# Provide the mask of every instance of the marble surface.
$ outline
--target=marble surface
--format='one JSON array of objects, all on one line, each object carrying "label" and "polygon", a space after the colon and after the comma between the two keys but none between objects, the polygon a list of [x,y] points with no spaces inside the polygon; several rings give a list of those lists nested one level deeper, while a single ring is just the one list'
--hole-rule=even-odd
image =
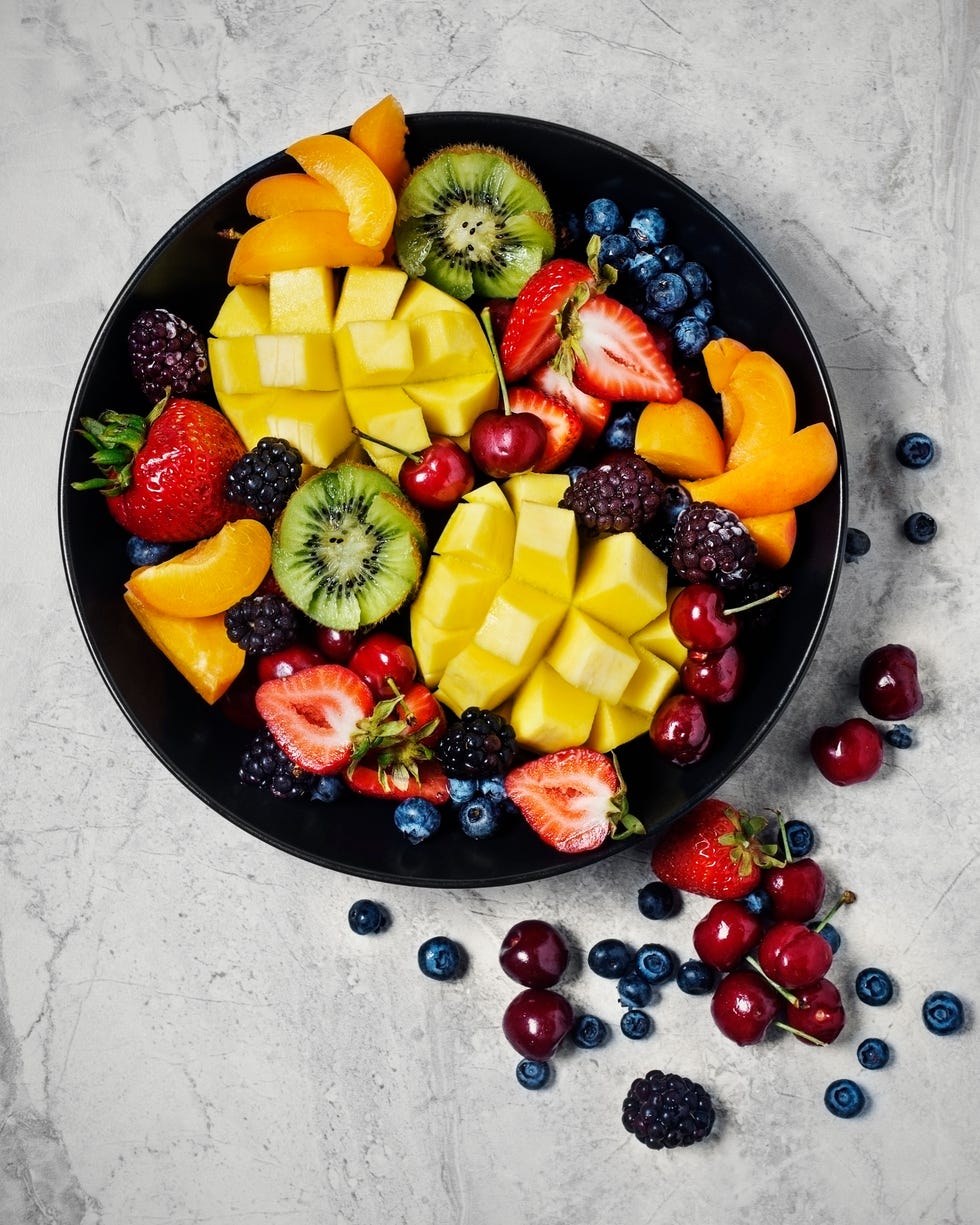
[{"label": "marble surface", "polygon": [[[862,1220],[967,1225],[980,1219],[976,1128],[980,1081],[975,1022],[980,878],[976,720],[978,663],[975,386],[978,380],[977,5],[970,0],[873,0],[854,6],[727,0],[600,3],[337,0],[319,4],[241,0],[11,0],[0,12],[5,296],[0,334],[3,472],[0,865],[0,1220],[6,1225],[274,1225],[558,1222],[790,1220],[806,1225]],[[813,821],[830,881],[858,892],[834,974],[851,1001],[848,1028],[834,1047],[814,1052],[787,1038],[740,1051],[713,1031],[704,1003],[664,990],[651,1039],[558,1056],[555,1084],[537,1095],[519,1088],[498,1021],[510,993],[494,959],[503,932],[530,913],[560,924],[580,951],[568,995],[616,1023],[613,989],[581,968],[581,951],[603,936],[662,941],[686,954],[698,903],[661,927],[640,918],[633,898],[648,877],[646,848],[634,846],[600,867],[531,886],[445,892],[372,885],[313,867],[250,838],[189,796],[137,740],[96,673],[71,611],[58,548],[57,463],[72,387],[96,329],[129,272],[157,238],[204,193],[294,138],[344,124],[388,91],[408,110],[510,110],[591,130],[663,165],[710,199],[758,245],[803,309],[827,363],[843,415],[852,481],[850,521],[871,534],[872,553],[845,567],[827,635],[783,721],[726,788],[729,799]],[[853,679],[866,651],[891,640],[918,651],[927,695],[911,751],[892,751],[873,782],[839,791],[818,777],[805,752],[812,727],[858,712]],[[703,1080],[717,1100],[720,1121],[710,1142],[676,1154],[648,1153],[620,1128],[619,1105],[631,1078],[659,1065]],[[471,959],[465,979],[443,986],[414,968],[418,942],[439,931],[460,939]],[[929,1036],[918,1017],[921,998],[942,986],[968,1001],[969,1028],[949,1040]],[[858,1075],[872,1100],[861,1119],[837,1121],[821,1105],[826,1083]],[[876,1013],[852,1001],[853,974],[868,963],[891,970],[898,998]],[[347,906],[362,894],[385,902],[395,922],[383,937],[359,940],[346,929]],[[934,434],[940,458],[923,473],[898,468],[891,447],[911,427]],[[893,1065],[874,1074],[857,1067],[855,1043],[870,1033],[893,1044]],[[915,508],[935,513],[941,532],[925,549],[904,541],[900,523]]]}]

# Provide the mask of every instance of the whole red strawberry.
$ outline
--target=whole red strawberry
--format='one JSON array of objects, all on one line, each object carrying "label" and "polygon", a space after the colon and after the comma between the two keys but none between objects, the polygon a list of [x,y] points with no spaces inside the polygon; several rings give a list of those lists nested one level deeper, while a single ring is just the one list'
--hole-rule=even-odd
[{"label": "whole red strawberry", "polygon": [[215,408],[195,400],[165,397],[145,416],[108,411],[98,419],[81,418],[79,432],[95,449],[91,458],[103,475],[73,485],[75,489],[103,491],[110,513],[127,532],[153,542],[189,542],[212,536],[228,521],[255,515],[251,508],[227,499],[224,490],[228,470],[247,450],[227,418]]},{"label": "whole red strawberry", "polygon": [[703,801],[669,827],[653,849],[651,860],[652,869],[663,882],[683,891],[715,899],[744,897],[759,884],[762,868],[781,862],[773,857],[777,846],[759,841],[768,824],[766,817],[746,815],[721,799],[710,798]]}]

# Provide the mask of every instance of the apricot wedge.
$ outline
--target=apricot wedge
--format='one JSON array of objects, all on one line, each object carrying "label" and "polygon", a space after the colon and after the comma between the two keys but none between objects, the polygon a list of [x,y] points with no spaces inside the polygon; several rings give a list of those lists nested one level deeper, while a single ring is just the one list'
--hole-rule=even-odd
[{"label": "apricot wedge", "polygon": [[408,131],[403,108],[393,95],[388,94],[358,117],[351,126],[350,140],[367,154],[382,172],[396,192],[404,183],[411,171],[405,152],[405,141]]},{"label": "apricot wedge", "polygon": [[682,482],[696,501],[710,501],[729,509],[742,518],[781,512],[794,508],[811,500],[829,483],[837,469],[838,459],[836,442],[829,428],[821,421],[795,432],[765,452],[717,476]]},{"label": "apricot wedge", "polygon": [[700,478],[715,476],[724,471],[726,460],[725,446],[721,435],[707,411],[691,399],[684,398],[674,403],[650,402],[643,408],[637,423],[634,446],[636,452],[666,475],[675,477]]},{"label": "apricot wedge", "polygon": [[721,337],[708,342],[702,351],[702,355],[711,387],[716,393],[720,393],[727,385],[733,371],[742,356],[751,351],[745,344],[730,337]]},{"label": "apricot wedge", "polygon": [[348,227],[348,216],[344,212],[328,210],[303,210],[265,219],[243,233],[237,242],[229,264],[228,285],[267,283],[272,272],[319,266],[337,268],[359,265],[376,266],[382,262],[383,252],[378,248],[363,245],[353,240]]},{"label": "apricot wedge", "polygon": [[741,357],[721,395],[724,415],[731,423],[738,422],[738,427],[729,446],[726,467],[733,468],[762,453],[792,434],[796,425],[796,403],[794,389],[783,367],[764,351],[752,351]]},{"label": "apricot wedge", "polygon": [[391,236],[396,212],[396,198],[391,184],[369,155],[350,140],[333,134],[307,137],[289,146],[287,151],[307,173],[317,180],[333,187],[339,192],[349,216],[349,233],[355,242],[371,248],[383,248]]},{"label": "apricot wedge", "polygon": [[323,183],[302,172],[265,176],[249,189],[245,202],[246,210],[253,216],[266,219],[289,212],[326,209],[341,212],[345,212],[345,203],[339,192],[329,184]]},{"label": "apricot wedge", "polygon": [[746,517],[743,522],[757,546],[759,562],[771,570],[778,570],[787,564],[794,550],[797,534],[797,517],[794,509],[763,515]]}]

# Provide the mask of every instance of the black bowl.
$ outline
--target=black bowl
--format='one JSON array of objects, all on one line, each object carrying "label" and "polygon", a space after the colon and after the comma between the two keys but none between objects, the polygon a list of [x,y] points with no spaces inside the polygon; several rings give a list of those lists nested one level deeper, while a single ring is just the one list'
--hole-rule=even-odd
[{"label": "black bowl", "polygon": [[[296,168],[285,154],[277,154],[243,172],[199,203],[156,244],[124,286],[97,334],[78,381],[64,437],[60,481],[60,526],[64,561],[74,606],[89,647],[108,688],[145,743],[193,794],[248,832],[290,853],[355,876],[425,886],[489,886],[532,880],[593,864],[632,842],[611,842],[587,855],[559,855],[519,822],[497,837],[478,842],[463,835],[450,819],[432,840],[414,847],[393,827],[391,804],[352,797],[332,805],[282,802],[237,782],[237,765],[249,736],[204,703],[145,637],[121,599],[128,571],[124,536],[97,495],[72,491],[71,482],[90,475],[87,444],[75,432],[80,416],[96,416],[108,406],[139,405],[126,360],[126,329],[137,310],[163,304],[206,329],[225,296],[230,242],[218,232],[251,224],[243,205],[248,188],[263,175]],[[557,209],[580,209],[598,195],[615,198],[627,217],[637,208],[657,204],[668,217],[672,238],[710,270],[718,320],[732,336],[772,354],[786,369],[797,392],[799,425],[824,421],[837,436],[842,462],[833,483],[800,511],[798,543],[784,577],[794,592],[766,631],[765,652],[737,704],[717,717],[712,751],[701,763],[683,769],[667,765],[641,739],[619,751],[634,810],[652,834],[722,785],[771,730],[803,676],[825,627],[840,569],[846,520],[846,475],[839,417],[825,368],[802,315],[763,258],[719,212],[681,182],[644,159],[602,140],[558,125],[492,114],[448,113],[409,116],[409,156],[413,164],[442,145],[473,139],[503,147],[530,163]]]}]

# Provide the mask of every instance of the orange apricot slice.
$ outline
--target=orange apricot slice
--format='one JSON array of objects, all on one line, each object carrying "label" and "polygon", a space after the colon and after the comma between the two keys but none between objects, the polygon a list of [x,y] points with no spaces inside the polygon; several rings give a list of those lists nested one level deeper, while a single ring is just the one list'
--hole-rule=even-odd
[{"label": "orange apricot slice", "polygon": [[344,200],[334,187],[316,180],[302,172],[265,176],[250,188],[246,196],[245,207],[251,215],[264,219],[295,211],[318,210],[322,209],[345,212]]},{"label": "orange apricot slice", "polygon": [[743,522],[756,544],[760,563],[773,570],[780,569],[788,563],[794,549],[797,535],[797,516],[794,508],[785,511],[764,515],[746,517]]},{"label": "orange apricot slice", "polygon": [[360,115],[351,126],[350,140],[367,154],[382,172],[397,193],[410,174],[410,167],[405,152],[405,139],[408,133],[403,107],[390,93]]},{"label": "orange apricot slice", "polygon": [[[729,446],[726,467],[735,467],[761,453],[793,433],[796,423],[796,403],[794,389],[782,366],[764,351],[753,351],[744,355],[738,363],[721,395],[724,414],[732,421],[738,420],[738,428]],[[726,401],[734,401],[738,406],[725,408]]]},{"label": "orange apricot slice", "polygon": [[741,357],[750,351],[745,344],[730,337],[721,337],[708,342],[702,350],[702,354],[710,384],[715,392],[719,393],[726,387],[734,369]]},{"label": "orange apricot slice", "polygon": [[674,403],[651,402],[644,407],[637,422],[634,446],[635,451],[667,476],[694,478],[715,476],[724,471],[726,456],[722,437],[708,412],[694,401],[684,398]]},{"label": "orange apricot slice", "polygon": [[308,267],[376,266],[382,262],[383,252],[377,248],[362,245],[351,238],[347,213],[331,210],[304,210],[284,214],[261,221],[243,234],[237,242],[229,264],[228,285],[267,283],[271,272]]},{"label": "orange apricot slice", "polygon": [[350,140],[333,134],[306,137],[289,146],[287,151],[313,179],[332,185],[339,192],[349,216],[349,230],[352,240],[367,247],[383,248],[391,236],[396,212],[396,198],[391,184],[369,155]]},{"label": "orange apricot slice", "polygon": [[823,490],[837,471],[838,459],[836,441],[826,424],[819,422],[795,432],[765,452],[717,476],[682,482],[696,501],[711,501],[732,511],[742,518],[785,511],[808,502]]},{"label": "orange apricot slice", "polygon": [[268,573],[271,562],[271,534],[264,524],[255,519],[242,519],[227,523],[213,536],[158,564],[137,568],[130,577],[126,586],[142,602],[161,612],[176,616],[202,617],[224,612],[239,600],[253,593]]}]

